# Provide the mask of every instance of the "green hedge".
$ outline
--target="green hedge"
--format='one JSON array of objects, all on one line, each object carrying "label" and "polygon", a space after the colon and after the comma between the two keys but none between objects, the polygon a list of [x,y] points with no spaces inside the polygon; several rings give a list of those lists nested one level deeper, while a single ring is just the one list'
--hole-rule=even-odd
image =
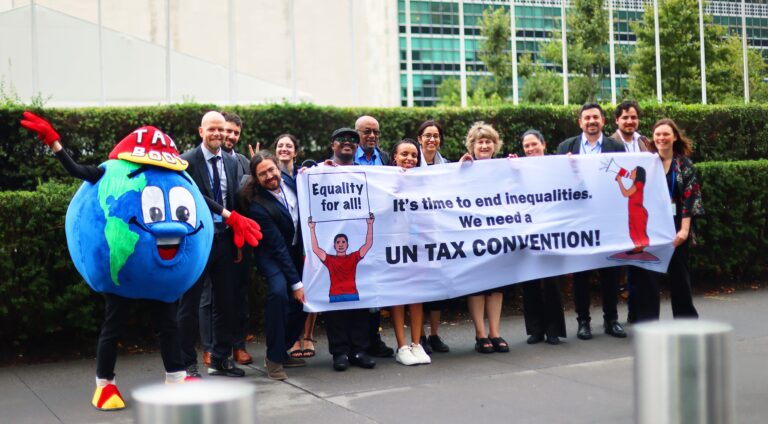
[{"label": "green hedge", "polygon": [[692,265],[696,275],[700,281],[748,281],[754,278],[765,278],[768,267],[768,257],[765,253],[768,246],[768,194],[765,189],[768,185],[768,159],[758,161],[718,162],[703,163],[696,166],[702,181],[702,192],[705,211],[705,216],[697,222],[698,246],[693,250]]},{"label": "green hedge", "polygon": [[[18,348],[70,338],[93,341],[103,314],[103,301],[87,287],[71,264],[64,234],[64,217],[67,206],[77,185],[45,184],[36,191],[0,192],[0,219],[4,224],[0,229],[0,345]],[[711,162],[696,165],[701,177],[706,216],[698,222],[698,245],[692,249],[692,269],[698,285],[764,278],[768,264],[768,255],[763,254],[768,246],[768,165],[768,160],[761,161]],[[261,328],[265,284],[254,271],[251,293],[252,326]],[[153,334],[147,328],[146,312],[138,312],[132,321],[135,334]]]},{"label": "green hedge", "polygon": [[[522,153],[517,138],[528,128],[540,129],[549,141],[548,148],[553,152],[559,141],[579,133],[576,117],[577,106],[507,106],[499,108],[340,108],[305,105],[270,105],[266,106],[238,106],[225,108],[240,114],[245,122],[241,145],[270,142],[279,133],[290,132],[298,136],[306,148],[305,157],[317,159],[328,157],[328,137],[336,127],[353,126],[356,116],[370,114],[378,118],[382,127],[382,143],[386,148],[394,141],[406,136],[413,137],[418,125],[426,119],[437,119],[445,125],[447,139],[443,154],[454,161],[464,152],[463,140],[472,122],[485,120],[497,128],[505,141],[504,152]],[[116,142],[141,125],[155,125],[170,134],[184,151],[200,142],[196,131],[204,111],[219,108],[214,105],[173,105],[169,106],[122,108],[49,109],[39,112],[52,122],[62,136],[64,145],[77,161],[94,165],[104,161]],[[640,131],[649,135],[651,125],[660,117],[672,117],[696,143],[693,161],[768,159],[768,106],[649,105],[643,105],[644,114]],[[34,189],[39,181],[57,180],[72,181],[42,145],[19,125],[22,108],[0,108],[0,164],[0,190]],[[613,132],[612,107],[606,106],[609,124],[606,131]]]}]

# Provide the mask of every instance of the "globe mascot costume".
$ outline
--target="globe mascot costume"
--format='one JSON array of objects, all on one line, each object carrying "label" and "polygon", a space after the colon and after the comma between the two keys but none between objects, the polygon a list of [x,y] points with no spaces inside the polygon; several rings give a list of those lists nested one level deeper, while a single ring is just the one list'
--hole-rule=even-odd
[{"label": "globe mascot costume", "polygon": [[[196,281],[204,271],[212,244],[214,227],[207,203],[213,201],[204,197],[185,170],[189,164],[180,157],[172,139],[156,128],[147,126],[135,130],[116,145],[106,162],[97,167],[77,164],[63,149],[58,134],[48,121],[30,112],[24,112],[22,126],[38,134],[39,138],[51,148],[70,174],[84,180],[67,209],[65,228],[69,252],[76,268],[90,287],[105,296],[105,317],[101,327],[97,349],[96,389],[91,403],[99,410],[115,410],[125,408],[125,403],[115,383],[115,368],[118,340],[125,325],[130,299],[145,299],[150,306],[153,325],[160,334],[160,348],[166,374],[166,383],[184,382],[187,378],[182,358],[176,318],[176,302]],[[227,224],[233,228],[238,249],[246,242],[255,247],[262,236],[257,223],[234,212],[228,212]]]}]

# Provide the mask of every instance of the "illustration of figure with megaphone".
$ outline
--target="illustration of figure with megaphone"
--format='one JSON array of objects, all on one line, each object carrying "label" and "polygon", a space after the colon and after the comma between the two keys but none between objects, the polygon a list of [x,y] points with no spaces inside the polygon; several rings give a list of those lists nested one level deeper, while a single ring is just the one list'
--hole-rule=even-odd
[{"label": "illustration of figure with megaphone", "polygon": [[[611,255],[610,259],[626,261],[659,262],[659,258],[643,250],[649,246],[649,238],[647,233],[648,213],[643,204],[645,183],[646,183],[646,170],[639,166],[630,171],[621,167],[611,158],[601,169],[616,174],[615,179],[623,196],[628,198],[628,217],[629,235],[635,246],[632,250]],[[622,178],[630,179],[633,183],[629,188],[625,188]]]}]

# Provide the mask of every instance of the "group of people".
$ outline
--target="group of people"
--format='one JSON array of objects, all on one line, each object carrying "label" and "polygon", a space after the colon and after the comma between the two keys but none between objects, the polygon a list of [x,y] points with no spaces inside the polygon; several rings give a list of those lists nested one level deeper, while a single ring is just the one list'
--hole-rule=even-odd
[{"label": "group of people", "polygon": [[[314,356],[313,331],[316,314],[303,315],[299,312],[302,299],[300,220],[308,218],[313,251],[327,267],[332,279],[341,272],[338,263],[342,259],[356,263],[368,252],[369,240],[357,251],[348,254],[346,237],[334,239],[335,256],[318,247],[311,217],[299,217],[295,204],[295,179],[300,167],[294,163],[300,149],[295,136],[280,135],[274,144],[274,153],[263,150],[255,153],[251,162],[252,177],[243,189],[245,213],[261,225],[265,235],[265,242],[255,249],[257,266],[269,281],[266,318],[268,354],[267,368],[270,378],[285,378],[283,367],[302,366],[304,358]],[[700,189],[689,157],[692,145],[672,120],[662,119],[653,126],[652,140],[638,133],[640,108],[634,100],[619,104],[614,115],[617,131],[611,137],[602,133],[607,119],[601,106],[592,102],[581,107],[578,120],[582,133],[559,143],[557,154],[580,155],[623,152],[656,152],[664,167],[670,194],[670,214],[677,232],[674,241],[675,250],[668,272],[674,317],[695,318],[688,261],[694,218],[703,213]],[[397,345],[396,350],[385,345],[380,336],[381,317],[379,309],[355,309],[324,313],[334,370],[343,371],[353,364],[367,369],[376,366],[373,357],[391,357],[403,365],[430,364],[432,352],[451,351],[439,336],[440,315],[447,303],[443,301],[389,307],[391,320]],[[329,137],[332,156],[319,166],[396,166],[405,169],[449,163],[439,151],[445,140],[440,122],[429,120],[420,125],[413,137],[396,141],[388,153],[379,146],[381,131],[379,122],[371,116],[361,116],[352,128],[339,128]],[[617,307],[621,275],[625,272],[629,295],[628,322],[659,319],[659,274],[634,266],[604,268],[599,270],[605,334],[623,339],[627,334],[618,318]],[[544,342],[557,345],[566,334],[559,277],[521,283],[528,344]],[[509,345],[501,335],[500,321],[504,295],[510,287],[501,287],[467,296],[466,301],[475,329],[475,351],[482,353],[509,352]],[[502,138],[490,124],[478,121],[469,129],[465,141],[466,153],[458,160],[463,163],[494,158],[502,149]],[[584,340],[592,339],[590,307],[593,270],[573,274],[573,294],[578,323],[577,338]],[[532,128],[522,135],[521,142],[525,157],[546,155],[546,142],[542,133]],[[271,221],[283,220],[279,239],[268,235]],[[642,183],[637,170],[631,173],[635,187],[622,191],[629,198]],[[281,314],[269,312],[278,296],[285,312]],[[274,268],[262,263],[265,257],[282,264]],[[430,334],[425,333],[425,312],[429,314]],[[272,173],[263,177],[256,171],[259,166]],[[407,310],[410,327],[410,340],[405,333]],[[266,205],[270,202],[275,210],[270,219]]]},{"label": "group of people", "polygon": [[[208,374],[242,378],[244,371],[236,365],[254,361],[245,346],[249,317],[248,288],[251,269],[255,266],[266,281],[265,318],[266,354],[265,365],[269,379],[287,379],[285,368],[306,366],[305,359],[315,355],[314,329],[317,315],[303,312],[304,292],[302,278],[304,248],[301,233],[301,220],[309,221],[313,251],[324,264],[333,278],[343,280],[370,249],[374,216],[369,216],[366,243],[351,254],[346,236],[339,234],[330,253],[318,246],[311,217],[300,216],[295,178],[301,169],[314,163],[296,163],[301,147],[298,137],[281,133],[267,149],[250,150],[250,159],[235,150],[244,127],[242,119],[235,114],[211,111],[203,115],[199,131],[201,144],[180,156],[189,163],[187,172],[206,198],[214,223],[213,245],[204,273],[176,304],[177,336],[166,338],[180,346],[181,365],[173,363],[190,378],[200,377],[196,348],[198,336],[203,344],[203,359]],[[690,156],[692,145],[672,120],[663,118],[653,125],[651,140],[638,133],[640,108],[633,100],[620,103],[614,114],[617,131],[611,137],[602,132],[607,119],[602,108],[593,102],[580,107],[578,120],[582,133],[559,143],[556,154],[585,155],[619,152],[653,152],[662,161],[670,197],[670,217],[676,225],[675,250],[668,270],[673,316],[678,317],[698,317],[692,299],[688,254],[693,235],[695,218],[703,213],[701,194]],[[445,301],[389,307],[397,345],[395,349],[388,347],[381,338],[381,311],[377,309],[351,309],[323,313],[334,370],[344,371],[351,365],[373,369],[376,357],[392,357],[403,365],[430,364],[432,353],[451,351],[439,335],[440,320]],[[330,135],[331,157],[317,166],[396,166],[405,169],[449,163],[439,150],[445,141],[442,124],[431,119],[421,124],[412,138],[398,139],[387,153],[379,145],[381,133],[380,124],[373,116],[361,116],[352,128],[339,128]],[[627,337],[617,312],[620,275],[625,271],[629,296],[629,322],[659,319],[659,281],[663,275],[632,266],[599,269],[605,333],[614,337]],[[527,342],[557,344],[566,334],[559,278],[549,278],[521,283]],[[466,302],[475,327],[475,350],[480,353],[509,352],[509,345],[501,335],[501,313],[506,286],[466,296]],[[488,123],[477,122],[468,130],[465,141],[466,153],[458,160],[463,163],[494,158],[503,149],[500,134]],[[590,311],[592,270],[573,274],[573,294],[578,323],[577,338],[584,340],[592,338]],[[255,247],[236,248],[232,226],[246,217],[259,224],[264,239]],[[546,155],[546,142],[542,133],[532,128],[523,134],[520,141],[525,157]],[[97,381],[113,381],[114,354],[108,355],[112,364],[97,372]],[[405,335],[406,309],[410,320],[410,340]],[[430,334],[423,330],[428,317]],[[57,140],[52,149],[62,151]],[[66,163],[66,154],[56,153]]]}]

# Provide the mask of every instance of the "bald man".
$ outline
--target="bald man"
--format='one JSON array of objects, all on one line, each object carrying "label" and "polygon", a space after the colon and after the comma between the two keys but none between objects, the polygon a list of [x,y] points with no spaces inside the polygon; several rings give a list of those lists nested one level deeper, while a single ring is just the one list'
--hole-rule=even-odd
[{"label": "bald man", "polygon": [[[378,143],[380,139],[380,129],[379,122],[371,116],[365,115],[358,118],[355,123],[355,131],[358,133],[360,141],[354,157],[354,163],[358,165],[390,165],[390,160],[389,155],[385,152],[380,150]],[[394,350],[386,345],[383,340],[379,331],[381,322],[380,313],[379,308],[372,308],[370,311],[370,317],[369,328],[370,342],[367,354],[377,357],[389,357],[393,355]]]},{"label": "bald man", "polygon": [[202,141],[200,145],[181,156],[190,163],[187,171],[205,197],[212,199],[208,204],[214,223],[214,240],[205,270],[198,281],[180,300],[178,314],[183,358],[188,375],[200,377],[197,367],[196,344],[199,333],[199,313],[200,297],[204,281],[209,278],[213,297],[213,308],[211,327],[213,331],[211,358],[208,374],[241,378],[245,373],[230,360],[234,339],[236,294],[238,281],[235,264],[238,249],[234,246],[232,229],[225,223],[228,210],[234,210],[236,205],[236,193],[243,174],[238,162],[230,155],[222,153],[226,124],[225,118],[219,112],[209,111],[203,117],[198,131]]},{"label": "bald man", "polygon": [[378,121],[375,118],[365,115],[358,118],[355,123],[355,129],[358,133],[360,141],[354,160],[357,165],[390,165],[390,159],[387,153],[380,150],[378,145],[380,137],[380,129]]}]

